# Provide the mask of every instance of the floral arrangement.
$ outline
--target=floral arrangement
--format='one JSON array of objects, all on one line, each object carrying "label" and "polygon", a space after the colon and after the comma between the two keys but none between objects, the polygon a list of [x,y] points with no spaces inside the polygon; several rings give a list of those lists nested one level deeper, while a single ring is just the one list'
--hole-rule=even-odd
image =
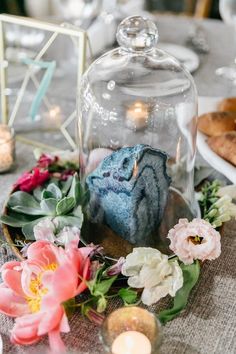
[{"label": "floral arrangement", "polygon": [[[1,267],[2,282],[0,286],[0,312],[16,318],[11,334],[11,341],[16,344],[28,345],[38,342],[44,335],[48,334],[51,353],[65,353],[65,346],[59,334],[70,332],[69,319],[73,312],[79,309],[83,315],[98,325],[102,323],[108,302],[115,297],[120,298],[125,305],[140,304],[151,305],[168,295],[174,298],[172,308],[161,311],[158,315],[159,320],[164,324],[174,318],[186,307],[189,295],[200,275],[200,263],[207,260],[213,260],[220,256],[221,250],[220,232],[216,229],[232,217],[236,217],[236,207],[228,193],[232,193],[232,186],[221,188],[217,181],[205,183],[197,195],[202,214],[202,219],[198,218],[192,220],[182,219],[167,234],[173,254],[170,258],[156,249],[145,247],[134,248],[130,254],[112,263],[103,253],[103,249],[98,245],[85,245],[81,239],[80,232],[83,221],[83,209],[88,197],[81,187],[78,176],[78,163],[68,163],[66,159],[56,155],[43,155],[39,157],[36,167],[22,175],[13,187],[13,191],[7,203],[7,212],[1,216],[2,223],[21,229],[26,241],[20,243],[25,260],[8,262]],[[67,279],[63,283],[60,279]]]}]

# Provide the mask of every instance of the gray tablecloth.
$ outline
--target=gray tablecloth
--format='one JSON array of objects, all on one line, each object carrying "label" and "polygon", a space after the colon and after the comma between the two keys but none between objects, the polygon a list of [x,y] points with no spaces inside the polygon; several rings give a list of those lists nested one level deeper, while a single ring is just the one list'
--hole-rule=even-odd
[{"label": "gray tablecloth", "polygon": [[[236,221],[226,223],[222,235],[222,256],[214,262],[206,262],[202,267],[200,280],[191,295],[187,308],[181,316],[166,325],[164,329],[164,340],[160,353],[191,354],[221,354],[219,353],[230,354],[236,353],[236,286],[235,282],[236,272],[235,250],[236,246]],[[214,74],[214,70],[219,66],[229,62],[233,57],[233,46],[229,43],[232,34],[229,28],[216,21],[204,21],[203,25],[207,32],[211,50],[209,54],[201,57],[201,66],[194,75],[200,95],[223,96],[229,94],[227,86],[217,79]],[[94,325],[77,313],[70,321],[71,333],[63,336],[66,345],[77,353],[99,354],[104,353],[98,339],[99,328]],[[0,176],[0,208],[6,199],[12,185],[18,176],[34,164],[32,148],[18,143],[17,148],[17,165],[14,171]],[[182,18],[173,19],[160,17],[158,21],[161,40],[183,44],[190,25],[190,20]],[[18,346],[12,346],[9,340],[9,332],[13,324],[13,320],[0,314],[0,332],[3,338],[4,346],[4,353],[45,353],[46,339],[36,346],[26,348]],[[0,265],[13,258],[10,251],[6,255],[0,254]],[[170,304],[170,299],[164,299],[153,310],[158,310]],[[108,312],[121,304],[112,301]]]}]

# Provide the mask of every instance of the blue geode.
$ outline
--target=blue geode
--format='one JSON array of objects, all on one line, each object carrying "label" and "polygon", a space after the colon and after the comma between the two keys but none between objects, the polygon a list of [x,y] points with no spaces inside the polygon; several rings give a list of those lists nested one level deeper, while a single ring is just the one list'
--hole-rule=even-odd
[{"label": "blue geode", "polygon": [[99,223],[105,223],[116,233],[131,243],[137,245],[146,245],[151,244],[149,238],[151,233],[159,224],[162,218],[168,195],[168,190],[171,180],[166,171],[167,154],[162,151],[149,146],[140,144],[133,147],[128,147],[122,148],[114,152],[103,160],[97,168],[87,177],[86,182],[90,192],[89,212],[89,216],[92,222]]}]

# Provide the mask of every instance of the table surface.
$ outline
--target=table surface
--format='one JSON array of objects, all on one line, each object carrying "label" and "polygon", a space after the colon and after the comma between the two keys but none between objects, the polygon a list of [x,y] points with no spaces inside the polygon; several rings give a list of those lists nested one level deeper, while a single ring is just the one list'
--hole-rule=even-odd
[{"label": "table surface", "polygon": [[[202,266],[200,280],[191,294],[187,308],[178,318],[167,324],[164,328],[164,340],[161,349],[161,353],[190,354],[214,354],[218,353],[231,354],[236,353],[236,288],[235,284],[236,272],[235,250],[236,246],[236,221],[225,223],[222,233],[222,253],[220,258],[212,262],[207,262]],[[209,54],[201,56],[201,66],[194,75],[199,95],[218,96],[227,96],[234,90],[215,76],[214,72],[216,68],[229,62],[233,57],[233,46],[229,45],[229,41],[232,37],[232,30],[218,21],[208,20],[202,22],[207,34],[211,49]],[[98,340],[99,328],[85,319],[82,319],[80,314],[76,313],[70,321],[71,333],[63,336],[66,344],[71,350],[81,354],[97,354],[104,353]],[[17,155],[17,165],[14,171],[0,175],[0,207],[1,209],[10,191],[11,186],[21,173],[34,165],[34,160],[31,147],[17,143],[16,149]],[[190,20],[182,17],[175,18],[162,16],[157,19],[161,41],[172,42],[183,45],[190,26]],[[0,332],[3,338],[4,346],[4,353],[46,353],[44,346],[48,344],[46,338],[36,346],[30,347],[12,346],[9,340],[9,332],[13,325],[13,320],[0,314]],[[171,304],[171,300],[166,298],[150,309],[157,311]],[[0,266],[7,260],[15,259],[9,250],[7,255],[0,254]],[[108,312],[120,305],[119,303],[111,302]],[[0,227],[0,234],[3,232]]]}]

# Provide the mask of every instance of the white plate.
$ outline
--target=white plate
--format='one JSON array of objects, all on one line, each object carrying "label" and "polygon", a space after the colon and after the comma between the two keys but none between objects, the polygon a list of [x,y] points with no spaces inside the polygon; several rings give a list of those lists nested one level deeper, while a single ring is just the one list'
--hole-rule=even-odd
[{"label": "white plate", "polygon": [[[202,156],[211,166],[224,175],[233,183],[236,184],[236,168],[231,164],[222,158],[213,151],[212,150],[207,143],[207,136],[204,134],[198,131],[197,140],[197,147],[199,152]],[[218,102],[223,98],[207,97],[199,97],[198,103],[199,105],[199,115],[209,112],[216,111]]]},{"label": "white plate", "polygon": [[157,46],[158,48],[163,50],[167,52],[171,55],[173,56],[180,61],[183,66],[190,72],[194,72],[199,66],[199,58],[197,54],[193,51],[190,49],[183,46],[178,45],[170,43],[166,43],[162,42],[164,43],[158,43]]}]

